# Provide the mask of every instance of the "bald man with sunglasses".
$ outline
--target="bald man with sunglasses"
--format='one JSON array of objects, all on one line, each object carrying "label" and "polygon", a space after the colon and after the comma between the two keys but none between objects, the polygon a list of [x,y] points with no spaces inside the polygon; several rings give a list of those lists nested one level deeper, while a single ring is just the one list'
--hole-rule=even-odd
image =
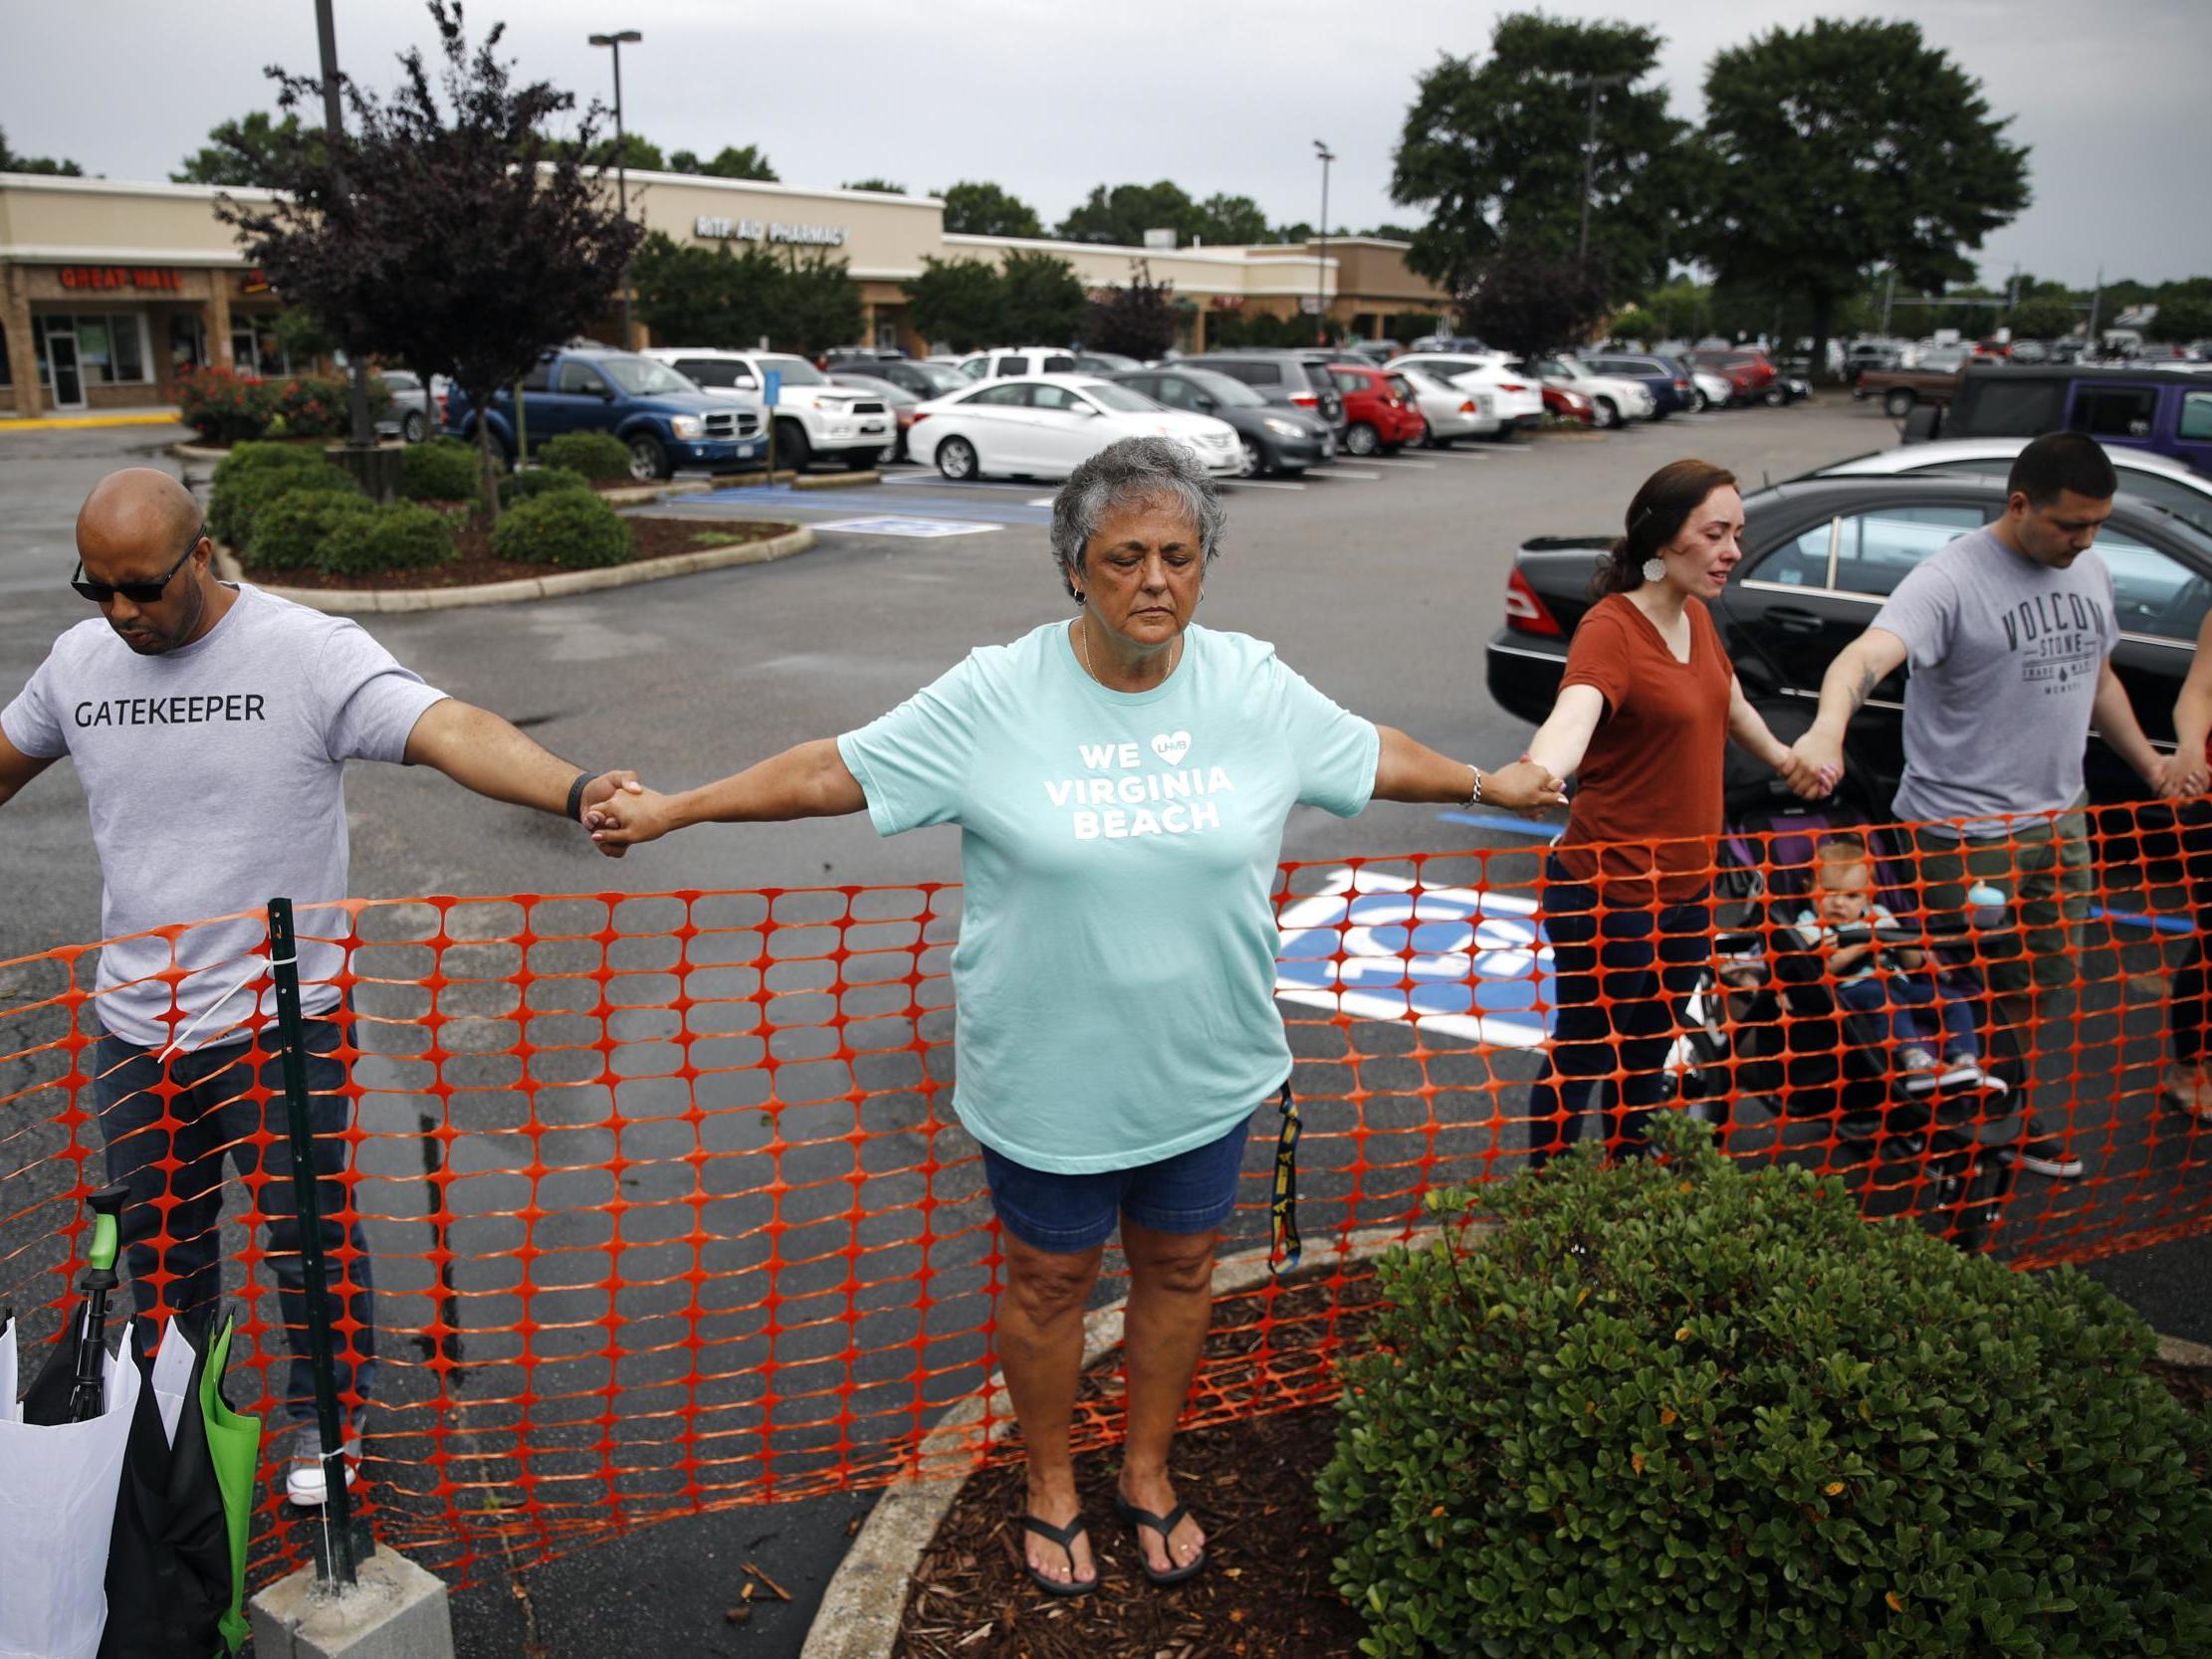
[{"label": "bald man with sunglasses", "polygon": [[[300,905],[300,969],[318,1173],[335,1183],[345,1167],[347,1113],[341,1043],[342,915],[324,906],[346,897],[348,850],[341,772],[352,758],[432,766],[475,793],[576,819],[635,780],[627,771],[592,774],[554,756],[502,718],[431,689],[356,625],[218,578],[196,502],[178,481],[153,469],[126,469],[102,480],[83,506],[76,526],[79,566],[70,584],[101,613],[63,633],[23,691],[0,714],[0,806],[65,753],[77,763],[105,881],[97,1007],[105,1033],[90,1069],[111,1178],[130,1189],[121,1227],[138,1316],[205,1312],[221,1297],[220,1217],[224,1161],[267,1175],[258,1202],[269,1224],[268,1255],[294,1353],[286,1406],[297,1428],[288,1488],[297,1504],[324,1500],[280,1070],[273,1058],[258,1068],[268,1102],[257,1101],[248,1040],[275,1012],[251,987],[265,975],[263,924],[246,913],[281,895]],[[376,1372],[369,1271],[359,1232],[325,1219],[324,1250],[349,1243],[353,1335],[338,1356],[339,1386],[366,1402]],[[334,1183],[323,1198],[326,1218],[344,1206]]]}]

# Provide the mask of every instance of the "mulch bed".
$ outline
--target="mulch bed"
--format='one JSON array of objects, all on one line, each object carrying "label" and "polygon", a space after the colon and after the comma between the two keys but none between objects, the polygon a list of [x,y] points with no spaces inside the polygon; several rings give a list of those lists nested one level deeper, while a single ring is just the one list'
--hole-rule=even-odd
[{"label": "mulch bed", "polygon": [[[362,574],[334,574],[314,569],[246,570],[247,579],[276,587],[351,591],[449,588],[566,573],[565,566],[501,559],[492,554],[490,528],[474,518],[456,528],[457,559],[437,566]],[[632,536],[631,562],[697,551],[705,548],[768,539],[789,531],[789,523],[742,520],[633,517],[626,518]]]},{"label": "mulch bed", "polygon": [[[1207,1529],[1210,1566],[1196,1578],[1163,1590],[1145,1580],[1135,1537],[1113,1514],[1118,1461],[1111,1452],[1079,1457],[1076,1480],[1102,1587],[1089,1596],[1062,1600],[1033,1587],[1021,1569],[1025,1552],[1017,1518],[1025,1497],[1025,1468],[1016,1462],[986,1469],[967,1482],[916,1571],[894,1659],[1356,1659],[1366,1623],[1329,1583],[1337,1542],[1316,1514],[1312,1483],[1333,1450],[1337,1409],[1321,1404],[1178,1435],[1173,1465],[1176,1487]],[[1208,1354],[1229,1360],[1249,1349],[1257,1299],[1243,1296],[1218,1303]],[[1274,1304],[1277,1321],[1326,1308],[1329,1288],[1318,1285],[1286,1291]],[[1119,1355],[1082,1379],[1083,1399],[1120,1404]],[[1354,1334],[1365,1310],[1346,1308],[1335,1325],[1340,1336]]]},{"label": "mulch bed", "polygon": [[[1159,1590],[1144,1579],[1136,1540],[1113,1515],[1117,1463],[1110,1453],[1078,1458],[1076,1480],[1102,1586],[1090,1595],[1063,1601],[1032,1586],[1021,1569],[1025,1552],[1017,1521],[1026,1491],[1022,1464],[988,1467],[967,1482],[916,1569],[893,1659],[1357,1659],[1366,1622],[1329,1582],[1337,1540],[1317,1516],[1312,1483],[1332,1453],[1337,1415],[1332,1403],[1183,1433],[1176,1440],[1173,1476],[1208,1532],[1209,1569],[1182,1585]],[[1225,1359],[1249,1348],[1255,1302],[1247,1296],[1218,1303],[1209,1356]],[[2212,1406],[2212,1368],[2178,1366],[2152,1359],[2145,1368],[2194,1410]],[[1119,1403],[1118,1356],[1082,1378],[1080,1400]],[[1319,1286],[1288,1291],[1275,1305],[1278,1320],[1329,1294]],[[1364,1321],[1365,1309],[1346,1308],[1336,1329],[1351,1336]]]}]

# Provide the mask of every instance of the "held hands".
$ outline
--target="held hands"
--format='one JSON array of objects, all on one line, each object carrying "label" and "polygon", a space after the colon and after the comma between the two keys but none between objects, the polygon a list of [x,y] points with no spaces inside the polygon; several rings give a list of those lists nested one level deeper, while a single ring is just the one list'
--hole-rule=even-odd
[{"label": "held hands", "polygon": [[1800,797],[1811,800],[1823,799],[1832,793],[1845,772],[1841,742],[1822,737],[1817,731],[1809,731],[1775,758],[1774,768],[1783,782]]},{"label": "held hands", "polygon": [[609,773],[587,788],[579,816],[594,845],[605,856],[620,859],[631,845],[657,838],[671,828],[666,811],[669,798],[645,787],[632,772]]},{"label": "held hands", "polygon": [[[578,818],[587,831],[593,828],[596,811],[603,803],[623,792],[636,793],[642,788],[635,772],[627,769],[619,769],[600,774],[585,786],[578,803]],[[600,844],[598,850],[605,856],[617,858],[623,856],[623,847]]]},{"label": "held hands", "polygon": [[1531,817],[1566,801],[1564,781],[1533,760],[1524,758],[1497,770],[1485,773],[1482,782],[1482,800]]},{"label": "held hands", "polygon": [[2205,794],[2208,783],[2208,772],[2204,755],[2190,757],[2178,752],[2162,757],[2146,780],[2158,795],[2169,798],[2177,798]]}]

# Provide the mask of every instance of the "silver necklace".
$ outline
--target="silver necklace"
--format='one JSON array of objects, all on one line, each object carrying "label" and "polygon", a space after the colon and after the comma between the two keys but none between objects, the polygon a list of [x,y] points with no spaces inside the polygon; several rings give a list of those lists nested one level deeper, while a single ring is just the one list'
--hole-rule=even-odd
[{"label": "silver necklace", "polygon": [[[1087,676],[1103,686],[1104,682],[1096,676],[1090,665],[1087,647],[1087,630],[1082,619],[1077,620],[1076,642],[1079,658]],[[1179,661],[1183,641],[1179,634],[1173,649],[1168,674],[1172,675]]]}]

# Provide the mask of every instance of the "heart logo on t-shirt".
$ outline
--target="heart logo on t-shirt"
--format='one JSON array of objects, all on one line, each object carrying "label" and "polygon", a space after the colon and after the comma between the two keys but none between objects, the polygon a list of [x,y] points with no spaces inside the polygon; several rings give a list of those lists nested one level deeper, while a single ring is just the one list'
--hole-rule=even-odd
[{"label": "heart logo on t-shirt", "polygon": [[1164,732],[1155,735],[1151,740],[1151,747],[1155,754],[1171,767],[1179,765],[1190,750],[1192,738],[1188,730],[1178,730],[1171,733]]}]

